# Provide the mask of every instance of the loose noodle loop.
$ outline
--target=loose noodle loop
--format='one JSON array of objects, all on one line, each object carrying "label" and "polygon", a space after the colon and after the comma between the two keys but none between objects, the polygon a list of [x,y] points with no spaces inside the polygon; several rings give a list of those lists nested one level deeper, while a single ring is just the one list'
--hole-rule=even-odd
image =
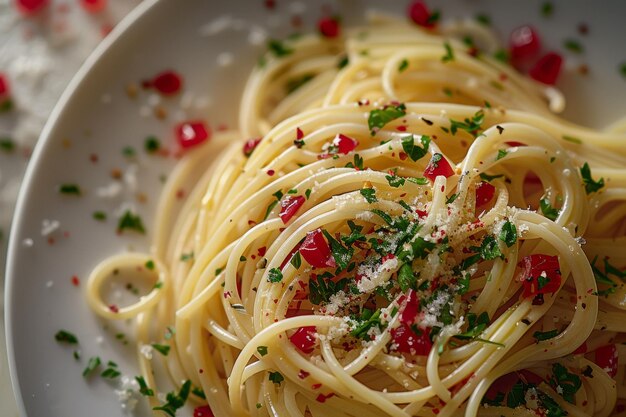
[{"label": "loose noodle loop", "polygon": [[[268,56],[264,68],[255,68],[243,95],[239,132],[224,132],[181,160],[162,194],[157,213],[153,255],[164,286],[116,314],[108,310],[98,294],[104,278],[112,268],[145,263],[148,255],[119,255],[98,266],[90,279],[87,298],[95,312],[107,319],[138,317],[138,346],[157,340],[168,325],[176,328],[166,365],[175,384],[187,380],[201,388],[215,416],[388,416],[519,415],[553,404],[571,415],[609,416],[626,394],[622,362],[615,379],[593,362],[595,348],[624,341],[624,276],[609,269],[626,267],[624,206],[626,187],[624,135],[618,131],[597,132],[560,120],[550,112],[563,109],[563,97],[484,55],[470,56],[460,42],[448,37],[471,26],[448,27],[442,37],[381,17],[369,27],[353,29],[340,42],[305,36],[289,45],[295,52],[280,58]],[[554,290],[523,298],[524,279],[551,279],[544,270],[540,277],[525,276],[520,261],[536,253],[558,260],[560,281]],[[324,268],[313,267],[297,252],[306,237],[317,230],[333,252],[344,249],[346,266],[336,252]],[[525,391],[523,402],[496,401],[487,391],[501,378],[515,378]],[[561,366],[581,382],[575,393],[566,398],[554,372]],[[440,175],[432,182],[423,179],[424,169],[441,157],[451,164],[452,174]],[[317,333],[308,353],[289,340],[295,331],[313,326]],[[596,180],[603,177],[603,189],[587,194],[579,171],[587,161]],[[306,197],[294,216],[286,223],[278,216],[286,196]],[[173,210],[173,195],[181,184],[194,188],[181,210]],[[428,355],[413,354],[423,328],[434,338]],[[483,207],[477,203],[476,190],[481,180],[493,185],[493,195]],[[392,108],[401,113],[371,130],[372,113]],[[406,317],[408,288],[419,293],[417,317]],[[332,147],[338,133],[359,144],[345,154]],[[142,373],[151,388],[163,389],[152,375],[154,363],[143,358]],[[319,285],[340,285],[344,285],[323,301],[313,299]],[[249,158],[240,151],[246,138],[264,136]],[[415,334],[404,347],[398,335],[400,327]],[[444,41],[453,49],[454,59],[443,63]],[[284,85],[305,78],[302,86],[288,94]],[[531,373],[542,381],[533,385],[523,377]],[[350,64],[339,69],[336,62],[346,55]],[[593,273],[607,276],[599,289]],[[573,352],[585,343],[590,353]],[[191,401],[203,405],[206,400],[192,395]],[[618,358],[624,359],[623,346],[617,345]],[[407,257],[401,250],[422,250]],[[512,241],[503,228],[516,231]],[[557,331],[543,340],[542,333]],[[476,321],[486,318],[477,331]]]}]

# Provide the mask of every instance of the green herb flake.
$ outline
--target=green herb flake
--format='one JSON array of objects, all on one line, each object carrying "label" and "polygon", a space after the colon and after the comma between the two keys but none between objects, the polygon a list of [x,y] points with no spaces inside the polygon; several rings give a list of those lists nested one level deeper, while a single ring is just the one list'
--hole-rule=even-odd
[{"label": "green herb flake", "polygon": [[194,252],[192,251],[193,252],[185,253],[181,254],[180,259],[180,261],[185,262],[189,261],[194,259]]},{"label": "green herb flake", "polygon": [[110,379],[114,379],[120,376],[121,374],[115,362],[109,361],[107,364],[107,366],[104,371],[100,374],[101,377]]},{"label": "green herb flake", "polygon": [[149,260],[145,263],[145,267],[149,270],[154,270],[155,268],[155,264],[153,260]]},{"label": "green herb flake", "polygon": [[292,257],[290,261],[291,264],[294,268],[299,269],[301,265],[302,262],[300,252],[298,251],[296,251]]},{"label": "green herb flake", "polygon": [[485,26],[491,26],[491,19],[489,15],[484,14],[480,13],[482,14],[478,14],[475,16],[475,20],[479,23]]},{"label": "green herb flake", "polygon": [[[499,49],[501,50],[498,50],[494,53],[493,58],[505,64],[509,62],[509,56],[508,52],[504,49]],[[503,88],[499,88],[497,89],[501,89]]]},{"label": "green herb flake", "polygon": [[481,133],[482,129],[482,125],[484,121],[484,112],[481,108],[470,118],[465,118],[464,121],[450,120],[451,124],[449,130],[452,135],[455,135],[459,129],[467,132],[471,134],[476,137]]},{"label": "green herb flake", "polygon": [[409,289],[417,289],[417,280],[409,263],[402,265],[398,272],[398,283],[402,291],[405,292]]},{"label": "green herb flake", "polygon": [[153,154],[160,150],[161,144],[160,146],[160,141],[154,136],[148,136],[144,141],[144,148],[147,153],[152,154]]},{"label": "green herb flake", "polygon": [[368,118],[368,125],[371,135],[373,136],[381,129],[387,124],[392,121],[406,115],[406,108],[404,104],[397,105],[391,105],[387,106],[382,109],[376,109],[371,111]]},{"label": "green herb flake", "polygon": [[276,283],[282,281],[283,277],[281,270],[278,268],[273,268],[269,270],[268,275],[268,282]]},{"label": "green herb flake", "polygon": [[3,137],[4,138],[0,138],[0,150],[1,150],[6,153],[10,153],[14,151],[15,149],[15,144],[13,140],[9,138]]},{"label": "green herb flake", "polygon": [[339,60],[337,64],[337,68],[339,69],[343,69],[345,67],[349,64],[349,59],[347,55],[343,55]]},{"label": "green herb flake", "polygon": [[101,365],[101,361],[99,357],[95,356],[97,357],[92,357],[90,358],[86,367],[82,373],[83,377],[87,377],[96,369]]},{"label": "green herb flake", "polygon": [[295,51],[287,46],[281,41],[273,39],[270,39],[267,44],[268,50],[272,54],[277,58],[287,56],[293,53]]},{"label": "green herb flake", "polygon": [[579,138],[567,135],[562,135],[562,139],[576,144],[581,144],[583,143],[581,139]]},{"label": "green herb flake", "polygon": [[55,341],[70,344],[77,344],[79,343],[77,337],[73,334],[72,333],[65,330],[59,330],[55,335]]},{"label": "green herb flake", "polygon": [[446,63],[454,61],[455,59],[454,53],[452,48],[448,42],[444,42],[445,53],[443,57],[442,55],[441,62]]},{"label": "green herb flake", "polygon": [[66,184],[61,184],[59,187],[59,193],[69,195],[73,195],[80,196],[82,193],[80,187],[76,184],[72,184],[68,183]]},{"label": "green herb flake", "polygon": [[269,381],[273,382],[275,384],[280,385],[283,380],[284,382],[284,378],[283,375],[279,372],[270,372],[269,375]]},{"label": "green herb flake", "polygon": [[581,176],[584,184],[586,193],[589,194],[599,191],[600,189],[604,187],[604,180],[605,179],[601,178],[597,181],[593,180],[590,168],[587,162],[580,168]]},{"label": "green herb flake", "polygon": [[374,188],[362,188],[364,189],[360,189],[360,194],[364,197],[367,202],[371,204],[376,202],[378,201],[375,195],[376,191]]},{"label": "green herb flake", "polygon": [[459,195],[459,193],[454,193],[446,200],[446,204],[451,204],[456,200]]},{"label": "green herb flake", "polygon": [[566,39],[563,44],[566,49],[574,53],[581,54],[584,50],[582,44],[578,41],[574,39]]},{"label": "green herb flake", "polygon": [[545,332],[543,332],[537,331],[533,333],[533,337],[538,341],[542,341],[554,338],[558,335],[558,331],[559,330],[556,329]]},{"label": "green herb flake", "polygon": [[143,376],[136,376],[135,379],[138,383],[139,387],[139,391],[141,395],[146,396],[154,396],[154,391],[148,387]]},{"label": "green herb flake", "polygon": [[403,137],[401,142],[403,150],[412,161],[417,161],[426,155],[428,152],[429,145],[431,140],[429,136],[423,134],[420,138],[421,146],[415,144],[415,139],[414,135],[409,135],[404,137]]},{"label": "green herb flake", "polygon": [[469,291],[470,281],[471,275],[468,273],[463,273],[461,277],[457,282],[458,286],[457,290],[460,295],[464,295],[465,294]]},{"label": "green herb flake", "polygon": [[626,62],[622,62],[619,67],[619,71],[622,77],[624,77],[626,80]]},{"label": "green herb flake", "polygon": [[554,376],[550,381],[553,386],[562,388],[561,395],[568,403],[575,404],[575,393],[581,388],[582,384],[580,377],[577,375],[569,372],[567,368],[559,363],[554,363],[552,366],[552,371]]},{"label": "green herb flake", "polygon": [[354,253],[354,249],[350,247],[346,248],[340,242],[335,239],[325,230],[323,230],[323,234],[327,239],[330,245],[332,255],[340,271],[346,269]]},{"label": "green herb flake", "polygon": [[105,212],[101,211],[94,211],[92,215],[93,219],[99,221],[106,221],[107,217],[107,215]]},{"label": "green herb flake", "polygon": [[483,312],[478,316],[474,313],[467,313],[468,326],[468,330],[462,333],[453,336],[458,339],[465,340],[472,340],[477,338],[488,326],[490,321],[489,316],[487,312]]},{"label": "green herb flake", "polygon": [[170,350],[170,346],[161,344],[154,343],[154,344],[150,345],[163,356],[168,356]]},{"label": "green herb flake", "polygon": [[541,6],[541,12],[542,16],[547,18],[552,16],[554,11],[554,7],[552,3],[553,2],[545,1]]},{"label": "green herb flake", "polygon": [[142,234],[145,234],[145,229],[142,220],[139,215],[133,214],[130,210],[126,210],[122,217],[119,220],[117,230],[119,234],[126,230],[135,231]]},{"label": "green herb flake", "polygon": [[162,411],[169,415],[171,417],[175,417],[176,411],[184,406],[187,399],[189,395],[191,387],[191,381],[187,380],[181,387],[178,393],[174,391],[167,393],[166,398],[166,403],[161,406],[153,407],[153,410]]},{"label": "green herb flake", "polygon": [[257,348],[257,352],[262,356],[264,356],[268,354],[268,347],[266,346],[258,346]]},{"label": "green herb flake", "polygon": [[553,207],[548,199],[545,198],[540,200],[540,209],[543,215],[547,218],[553,221],[555,221],[559,214],[559,210]]},{"label": "green herb flake", "polygon": [[500,178],[504,176],[503,174],[497,175],[491,175],[484,173],[482,173],[478,176],[484,181],[490,182],[495,179]]},{"label": "green herb flake", "polygon": [[197,387],[193,387],[191,390],[192,393],[196,396],[204,400],[206,400],[206,396],[202,388]]},{"label": "green herb flake", "polygon": [[507,150],[501,149],[499,150],[498,151],[498,155],[497,153],[496,161],[497,161],[507,156],[508,153]]},{"label": "green herb flake", "polygon": [[402,73],[403,72],[409,67],[409,63],[407,59],[403,59],[400,63],[398,67],[398,72]]},{"label": "green herb flake", "polygon": [[294,92],[314,78],[314,74],[305,74],[301,76],[287,80],[285,87],[286,94],[288,95]]},{"label": "green herb flake", "polygon": [[518,237],[517,232],[516,225],[509,221],[506,221],[503,225],[499,235],[499,239],[505,243],[509,247],[513,246],[516,242]]}]

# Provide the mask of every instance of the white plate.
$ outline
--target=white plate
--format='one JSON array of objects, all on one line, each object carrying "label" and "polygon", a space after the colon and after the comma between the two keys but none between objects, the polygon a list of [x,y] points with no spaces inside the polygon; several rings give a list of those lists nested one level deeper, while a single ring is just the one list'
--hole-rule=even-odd
[{"label": "white plate", "polygon": [[[153,133],[166,145],[174,143],[172,132],[182,96],[162,102],[171,111],[165,121],[139,115],[151,101],[150,94],[142,91],[134,101],[127,96],[124,87],[170,67],[184,74],[185,90],[195,94],[188,116],[205,116],[213,127],[236,122],[236,111],[245,78],[263,49],[249,44],[250,33],[263,26],[276,38],[290,34],[289,13],[301,13],[305,19],[303,30],[311,30],[324,5],[331,3],[347,24],[361,21],[367,5],[382,4],[376,0],[278,2],[274,12],[265,8],[262,1],[163,0],[159,2],[145,1],[88,60],[61,99],[46,127],[31,162],[19,200],[10,243],[7,283],[7,338],[14,386],[23,415],[52,417],[124,415],[111,386],[98,377],[86,382],[81,374],[89,355],[117,362],[126,375],[137,373],[133,349],[114,338],[119,329],[105,325],[89,311],[82,294],[86,277],[97,261],[131,246],[146,250],[150,237],[135,238],[116,236],[115,210],[124,199],[103,200],[97,197],[96,189],[110,183],[110,170],[129,166],[121,151],[126,146],[133,145],[140,155],[139,188],[147,197],[147,204],[135,204],[149,226],[161,184],[158,177],[171,169],[171,160],[143,153],[143,139]],[[585,78],[569,70],[560,83],[569,101],[566,117],[598,128],[626,114],[626,80],[619,75],[618,65],[626,59],[623,41],[626,37],[626,26],[621,22],[626,3],[604,1],[602,9],[590,11],[591,2],[555,2],[555,13],[549,20],[539,14],[542,1],[520,3],[456,0],[437,3],[445,17],[473,16],[485,11],[503,35],[519,24],[534,23],[549,48],[562,51],[564,38],[579,38],[587,50],[580,56],[565,53],[570,68],[586,62],[591,72]],[[79,337],[82,360],[73,360],[72,350],[55,342],[54,335],[60,329],[70,330]],[[58,185],[67,182],[77,182],[85,192],[81,198],[58,195]],[[51,235],[56,240],[52,246],[41,233],[43,219],[60,221],[60,228]],[[404,12],[407,2],[385,2],[386,11]],[[106,210],[110,219],[102,223],[91,218],[95,210]],[[588,23],[589,34],[583,37],[576,30],[579,23]],[[220,17],[230,15],[229,27],[219,32]],[[70,279],[75,275],[83,280],[80,287],[73,286]],[[223,68],[217,63],[226,61],[232,56],[232,64]],[[149,415],[144,404],[137,414]],[[91,154],[98,156],[97,162],[90,161]]]}]

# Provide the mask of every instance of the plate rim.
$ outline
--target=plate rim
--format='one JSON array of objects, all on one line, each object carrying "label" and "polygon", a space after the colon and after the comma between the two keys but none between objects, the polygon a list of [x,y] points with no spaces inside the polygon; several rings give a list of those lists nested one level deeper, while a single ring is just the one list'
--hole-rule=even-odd
[{"label": "plate rim", "polygon": [[98,66],[104,56],[119,43],[123,41],[129,29],[152,11],[157,4],[167,0],[143,0],[132,9],[95,48],[88,56],[71,79],[50,113],[33,151],[32,157],[28,163],[18,195],[10,228],[6,262],[4,305],[5,338],[9,375],[12,389],[19,415],[27,416],[23,393],[20,388],[13,339],[14,330],[13,303],[15,287],[15,272],[20,244],[19,239],[25,218],[22,213],[27,202],[27,195],[33,184],[37,168],[46,151],[51,145],[59,120],[67,110],[68,106],[94,68]]}]

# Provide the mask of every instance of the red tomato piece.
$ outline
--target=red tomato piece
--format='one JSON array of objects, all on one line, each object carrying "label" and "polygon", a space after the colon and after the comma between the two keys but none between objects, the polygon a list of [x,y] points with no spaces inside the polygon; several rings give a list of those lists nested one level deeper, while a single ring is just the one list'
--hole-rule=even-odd
[{"label": "red tomato piece", "polygon": [[619,361],[618,354],[615,344],[605,346],[601,347],[595,350],[595,363],[605,371],[613,378],[617,375]]},{"label": "red tomato piece", "polygon": [[436,25],[432,18],[432,14],[424,2],[420,0],[412,2],[409,6],[407,12],[410,19],[416,24],[423,27],[432,28]]},{"label": "red tomato piece", "polygon": [[425,356],[429,354],[432,347],[432,343],[429,337],[430,329],[420,329],[420,335],[416,334],[407,324],[401,323],[399,327],[391,330],[392,339],[396,346],[395,350],[406,353]]},{"label": "red tomato piece", "polygon": [[323,17],[318,22],[318,29],[321,35],[327,38],[334,38],[339,36],[341,32],[340,20],[335,17]]},{"label": "red tomato piece", "polygon": [[538,62],[529,70],[529,75],[534,79],[545,84],[551,85],[555,84],[560,72],[562,66],[563,60],[561,56],[553,52],[550,52],[540,58]]},{"label": "red tomato piece", "polygon": [[419,310],[419,300],[415,291],[410,288],[406,296],[401,296],[405,298],[401,301],[405,303],[400,318],[400,323],[410,325],[416,321]]},{"label": "red tomato piece", "polygon": [[107,0],[81,0],[81,5],[87,12],[92,13],[98,13],[102,11],[106,8],[107,4]]},{"label": "red tomato piece", "polygon": [[200,406],[195,408],[193,413],[193,417],[214,417],[214,415],[211,409],[208,405],[204,405],[206,406]]},{"label": "red tomato piece", "polygon": [[210,128],[202,121],[185,121],[176,126],[176,137],[180,146],[185,149],[194,147],[210,139],[211,133]]},{"label": "red tomato piece", "polygon": [[531,58],[539,52],[541,48],[541,43],[540,38],[536,31],[530,26],[525,25],[512,30],[509,40],[509,46],[512,59],[517,60],[522,60]]},{"label": "red tomato piece", "polygon": [[160,93],[164,95],[173,95],[177,93],[181,90],[182,86],[182,77],[177,73],[171,70],[167,70],[162,72],[158,74],[150,81],[146,83],[146,85],[154,88]]},{"label": "red tomato piece", "polygon": [[246,157],[249,157],[256,148],[260,142],[262,138],[252,138],[254,139],[250,139],[245,142],[243,148],[243,152]]},{"label": "red tomato piece", "polygon": [[477,209],[485,205],[490,202],[493,198],[495,193],[495,187],[490,183],[485,181],[481,181],[476,187],[476,203],[475,205]]},{"label": "red tomato piece", "polygon": [[358,141],[354,139],[342,134],[338,134],[333,141],[333,145],[337,147],[339,153],[343,154],[347,154],[352,151],[355,150],[359,143]]},{"label": "red tomato piece", "polygon": [[19,12],[27,16],[33,15],[39,12],[49,4],[49,0],[16,0],[16,6]]},{"label": "red tomato piece", "polygon": [[542,294],[553,293],[559,290],[561,282],[561,277],[559,261],[557,256],[553,256],[542,254],[534,254],[525,257],[520,261],[519,266],[524,269],[522,281],[523,287],[523,297],[527,297],[534,296],[538,294]]},{"label": "red tomato piece", "polygon": [[316,335],[315,337],[316,330],[316,326],[304,326],[306,327],[301,327],[292,334],[289,338],[292,344],[299,350],[307,354],[312,352],[316,343]]},{"label": "red tomato piece", "polygon": [[447,160],[443,155],[439,153],[435,153],[432,157],[424,171],[424,176],[432,181],[436,180],[436,177],[442,175],[446,177],[446,178],[454,175],[454,171],[450,164]]},{"label": "red tomato piece", "polygon": [[293,217],[300,207],[304,204],[305,200],[304,196],[289,196],[281,201],[281,210],[279,215],[284,224],[287,224],[292,217]]},{"label": "red tomato piece", "polygon": [[307,233],[306,237],[299,250],[303,258],[311,265],[318,268],[331,267],[336,267],[335,262],[333,257],[332,257],[330,248],[323,235],[321,229],[317,229]]}]

